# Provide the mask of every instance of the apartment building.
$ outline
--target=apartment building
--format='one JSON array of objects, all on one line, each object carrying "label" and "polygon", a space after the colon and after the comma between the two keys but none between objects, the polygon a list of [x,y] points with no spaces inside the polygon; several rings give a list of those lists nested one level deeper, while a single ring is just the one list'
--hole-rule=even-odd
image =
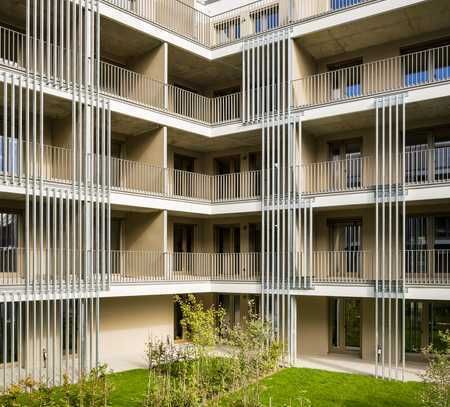
[{"label": "apartment building", "polygon": [[144,343],[151,338],[183,340],[180,311],[174,303],[174,295],[195,294],[207,305],[222,304],[231,324],[243,322],[249,298],[254,300],[261,317],[268,319],[285,347],[286,359],[294,364],[305,357],[338,354],[373,364],[374,375],[401,379],[409,362],[420,359],[420,348],[438,340],[438,332],[450,327],[450,4],[445,0],[280,0],[195,2],[191,0],[3,0],[0,5],[0,220],[0,385],[4,387],[27,376],[57,384],[65,373],[75,380],[81,372],[106,361],[115,370],[144,366]]}]

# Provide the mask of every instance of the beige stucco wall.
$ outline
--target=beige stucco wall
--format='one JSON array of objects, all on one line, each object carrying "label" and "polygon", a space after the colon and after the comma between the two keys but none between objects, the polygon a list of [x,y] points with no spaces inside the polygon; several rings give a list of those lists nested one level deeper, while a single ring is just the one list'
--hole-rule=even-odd
[{"label": "beige stucco wall", "polygon": [[328,330],[328,299],[325,297],[310,297],[300,296],[297,300],[297,352],[299,356],[304,355],[326,355],[328,352],[329,337]]},{"label": "beige stucco wall", "polygon": [[124,245],[126,250],[138,250],[157,251],[162,252],[164,247],[163,237],[164,233],[164,215],[162,211],[149,213],[127,212],[124,223]]},{"label": "beige stucco wall", "polygon": [[117,370],[135,367],[145,367],[144,346],[151,338],[162,339],[173,338],[173,296],[143,296],[139,297],[105,298],[101,299],[100,306],[100,353],[104,361]]},{"label": "beige stucco wall", "polygon": [[249,154],[252,153],[261,151],[260,145],[256,145],[253,147],[243,147],[231,149],[222,149],[218,151],[208,152],[207,154],[190,149],[181,148],[173,145],[168,145],[168,168],[174,168],[174,155],[178,154],[190,157],[195,158],[195,171],[200,173],[213,174],[214,172],[214,160],[221,157],[238,156],[240,157],[240,172],[249,171]]},{"label": "beige stucco wall", "polygon": [[245,217],[204,219],[200,219],[170,216],[168,217],[168,245],[169,251],[173,251],[174,233],[174,224],[192,224],[197,225],[197,234],[194,248],[196,252],[214,252],[214,225],[232,225],[240,228],[240,239],[241,252],[248,252],[250,247],[249,240],[249,223],[261,223],[261,215],[251,215]]},{"label": "beige stucco wall", "polygon": [[129,61],[128,64],[131,70],[148,76],[153,79],[163,82],[165,81],[167,69],[166,64],[167,43],[162,43],[153,49]]}]

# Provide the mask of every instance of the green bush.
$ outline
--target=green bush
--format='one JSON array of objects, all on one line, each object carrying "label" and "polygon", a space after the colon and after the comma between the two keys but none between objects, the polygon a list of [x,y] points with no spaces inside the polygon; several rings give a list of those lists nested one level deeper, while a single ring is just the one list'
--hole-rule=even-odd
[{"label": "green bush", "polygon": [[86,376],[82,376],[77,384],[73,384],[69,383],[68,377],[64,375],[64,381],[61,386],[51,387],[45,384],[35,381],[30,378],[25,379],[16,384],[10,386],[7,391],[0,395],[0,407],[104,407],[108,406],[108,397],[112,389],[107,379],[107,369],[105,365],[98,368],[94,369]]}]

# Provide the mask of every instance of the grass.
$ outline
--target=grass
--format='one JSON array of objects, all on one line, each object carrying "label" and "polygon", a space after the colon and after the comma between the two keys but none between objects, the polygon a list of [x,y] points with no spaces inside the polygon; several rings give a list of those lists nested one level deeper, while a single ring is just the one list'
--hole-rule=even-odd
[{"label": "grass", "polygon": [[118,373],[113,373],[109,376],[110,380],[114,387],[110,399],[111,406],[116,407],[130,407],[141,406],[146,392],[148,375],[147,369],[136,369]]},{"label": "grass", "polygon": [[385,381],[368,376],[330,372],[312,369],[287,368],[263,380],[262,400],[265,405],[269,405],[269,397],[272,397],[272,407],[288,405],[291,401],[293,406],[299,406],[295,399],[302,394],[311,401],[312,407],[392,407],[416,407],[421,406],[420,395],[423,388],[423,383],[411,382]]},{"label": "grass", "polygon": [[[367,376],[329,372],[311,369],[288,368],[274,374],[261,381],[263,388],[262,400],[265,405],[269,406],[269,397],[272,397],[272,407],[282,407],[292,402],[292,406],[298,406],[294,403],[303,390],[307,398],[311,400],[313,407],[408,407],[421,407],[420,396],[423,387],[423,383],[411,382],[404,383],[392,381],[385,381]],[[120,373],[114,373],[110,377],[115,389],[111,396],[111,405],[115,407],[130,406],[128,407],[141,406],[146,389],[147,379],[147,372],[143,368]],[[230,403],[225,400],[223,404],[225,406]],[[238,393],[231,397],[239,397]]]}]

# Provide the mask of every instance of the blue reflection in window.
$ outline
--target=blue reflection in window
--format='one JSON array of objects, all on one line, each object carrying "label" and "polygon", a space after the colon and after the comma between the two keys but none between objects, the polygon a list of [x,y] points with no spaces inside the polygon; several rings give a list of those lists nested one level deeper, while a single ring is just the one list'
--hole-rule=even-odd
[{"label": "blue reflection in window", "polygon": [[255,13],[253,17],[255,26],[255,32],[258,33],[268,30],[276,28],[279,26],[279,16],[278,7],[272,8],[266,11],[259,11]]},{"label": "blue reflection in window", "polygon": [[363,2],[365,0],[331,0],[331,9],[334,10],[341,9],[343,8],[352,6]]},{"label": "blue reflection in window", "polygon": [[419,85],[425,83],[427,83],[429,79],[429,73],[426,69],[422,71],[413,72],[407,73],[405,75],[405,86],[414,86]]},{"label": "blue reflection in window", "polygon": [[441,67],[435,68],[435,76],[434,74],[435,80],[441,81],[442,80],[446,80],[450,79],[450,66],[444,66],[446,67]]},{"label": "blue reflection in window", "polygon": [[347,96],[350,97],[355,97],[360,96],[362,95],[362,91],[361,84],[357,83],[356,84],[350,85],[347,86]]}]

